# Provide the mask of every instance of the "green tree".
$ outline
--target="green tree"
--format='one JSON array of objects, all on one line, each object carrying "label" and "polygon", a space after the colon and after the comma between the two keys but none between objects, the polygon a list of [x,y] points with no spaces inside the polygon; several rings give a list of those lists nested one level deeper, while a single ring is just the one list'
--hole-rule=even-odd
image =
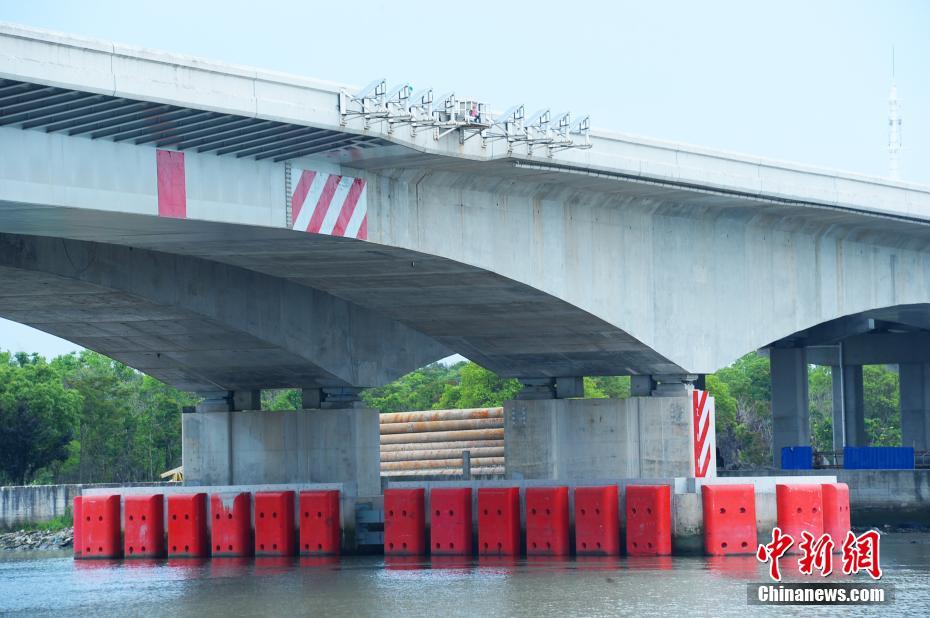
[{"label": "green tree", "polygon": [[460,369],[461,380],[458,384],[446,385],[438,404],[437,408],[444,409],[484,407],[495,407],[502,406],[504,401],[515,398],[522,388],[518,380],[501,378],[492,372],[470,361]]},{"label": "green tree", "polygon": [[594,377],[584,377],[585,398],[626,398],[630,396],[630,376],[594,376]]},{"label": "green tree", "polygon": [[755,467],[771,465],[772,425],[769,359],[754,352],[742,357],[729,366],[708,377],[708,390],[713,394],[715,388],[719,389],[721,384],[726,384],[726,396],[731,397],[735,406],[733,421],[727,421],[726,415],[721,422],[719,413],[715,427],[718,432],[718,447],[723,434],[725,444],[721,450],[728,467]]},{"label": "green tree", "polygon": [[863,382],[865,421],[866,433],[869,445],[876,446],[897,446],[902,444],[899,396],[899,377],[897,372],[891,371],[884,366],[876,365],[863,366]]},{"label": "green tree", "polygon": [[832,374],[829,367],[821,366],[810,366],[808,373],[808,389],[809,411],[811,430],[811,444],[816,451],[833,451],[833,432],[832,413],[833,407],[832,386]]},{"label": "green tree", "polygon": [[293,410],[300,409],[302,405],[302,394],[300,389],[269,389],[262,392],[261,400],[262,402],[262,409],[271,411],[280,410]]},{"label": "green tree", "polygon": [[459,384],[462,379],[462,371],[470,363],[460,362],[449,366],[438,363],[433,363],[406,375],[383,387],[369,389],[363,392],[362,399],[368,406],[384,412],[390,412],[437,409],[441,407],[440,402],[447,390]]},{"label": "green tree", "polygon": [[182,456],[181,439],[181,414],[184,407],[196,405],[198,398],[191,394],[180,391],[148,376],[142,376],[137,408],[134,412],[138,418],[134,442],[134,476],[141,474],[146,480],[158,480],[161,472],[172,469],[180,465]]},{"label": "green tree", "polygon": [[81,395],[64,388],[59,374],[38,355],[17,354],[14,358],[7,353],[0,353],[0,472],[14,483],[23,484],[38,470],[67,456],[75,418],[81,405]]}]

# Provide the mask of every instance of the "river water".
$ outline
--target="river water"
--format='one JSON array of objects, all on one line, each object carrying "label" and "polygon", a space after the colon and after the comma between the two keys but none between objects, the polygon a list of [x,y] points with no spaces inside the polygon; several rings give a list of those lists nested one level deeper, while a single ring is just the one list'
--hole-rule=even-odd
[{"label": "river water", "polygon": [[[421,616],[656,615],[863,615],[930,616],[930,534],[896,533],[881,537],[882,582],[895,584],[895,603],[881,607],[775,607],[747,606],[746,583],[768,581],[767,568],[752,556],[718,558],[700,557],[493,561],[479,560],[386,561],[382,556],[317,559],[220,559],[208,561],[74,561],[68,553],[0,554],[0,613],[91,615],[272,615]],[[822,581],[820,577],[800,576],[794,559],[782,558],[785,581]],[[867,575],[850,578],[840,575],[838,581],[869,582]]]}]

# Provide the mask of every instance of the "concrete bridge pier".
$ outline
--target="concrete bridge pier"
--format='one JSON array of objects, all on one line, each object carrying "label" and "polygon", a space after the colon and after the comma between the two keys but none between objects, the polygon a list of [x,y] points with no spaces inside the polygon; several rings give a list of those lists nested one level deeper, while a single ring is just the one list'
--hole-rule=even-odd
[{"label": "concrete bridge pier", "polygon": [[[692,402],[689,390],[685,393],[662,397],[656,390],[652,396],[635,396],[624,399],[542,398],[521,398],[504,403],[506,476],[512,480],[537,479],[568,481],[592,481],[608,479],[694,477],[694,462]],[[716,476],[715,459],[712,455],[708,476]]]},{"label": "concrete bridge pier", "polygon": [[773,425],[773,446],[774,464],[776,468],[781,468],[781,449],[785,447],[810,445],[810,431],[808,393],[808,368],[805,348],[772,348],[770,352],[771,394]]},{"label": "concrete bridge pier", "polygon": [[845,365],[843,366],[831,366],[831,372],[833,387],[833,449],[839,451],[845,446],[867,446],[867,440],[865,428],[863,365]]},{"label": "concrete bridge pier", "polygon": [[182,417],[183,464],[186,485],[235,485],[338,482],[355,485],[358,497],[380,495],[380,451],[378,410],[364,408],[357,398],[358,389],[338,389],[330,394],[328,389],[304,389],[303,404],[318,403],[316,408],[275,411],[261,410],[259,391],[249,392],[210,393],[197,408],[186,409]]},{"label": "concrete bridge pier", "polygon": [[902,446],[911,446],[918,450],[930,450],[930,363],[908,363],[899,365],[901,421]]}]

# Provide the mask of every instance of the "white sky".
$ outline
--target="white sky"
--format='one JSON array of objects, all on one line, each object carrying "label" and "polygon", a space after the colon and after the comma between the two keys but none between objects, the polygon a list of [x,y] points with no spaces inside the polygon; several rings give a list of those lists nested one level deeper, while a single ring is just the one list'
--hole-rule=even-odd
[{"label": "white sky", "polygon": [[[887,97],[891,81],[891,49],[896,49],[896,79],[903,116],[902,180],[930,185],[930,2],[885,0],[881,2],[833,1],[716,2],[712,1],[488,2],[393,1],[389,2],[225,2],[161,0],[157,2],[0,0],[0,20],[363,86],[377,77],[476,96],[498,110],[523,102],[528,111],[545,107],[589,113],[595,127],[877,176],[887,174]],[[0,348],[58,354],[75,346],[21,326],[0,320]]]}]

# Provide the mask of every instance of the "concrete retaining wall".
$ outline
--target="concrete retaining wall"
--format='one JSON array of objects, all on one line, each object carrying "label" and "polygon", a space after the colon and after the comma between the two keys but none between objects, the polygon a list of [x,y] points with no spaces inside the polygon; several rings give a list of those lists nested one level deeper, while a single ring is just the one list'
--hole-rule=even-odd
[{"label": "concrete retaining wall", "polygon": [[[74,497],[91,488],[103,488],[122,487],[118,484],[62,484],[56,485],[7,486],[0,487],[0,529],[16,528],[27,524],[44,522],[63,515],[70,509]],[[166,486],[162,482],[146,486]]]},{"label": "concrete retaining wall", "polygon": [[40,485],[38,486],[16,486],[0,487],[0,529],[13,528],[21,526],[25,524],[43,522],[65,514],[74,496],[80,495],[82,485]]}]

